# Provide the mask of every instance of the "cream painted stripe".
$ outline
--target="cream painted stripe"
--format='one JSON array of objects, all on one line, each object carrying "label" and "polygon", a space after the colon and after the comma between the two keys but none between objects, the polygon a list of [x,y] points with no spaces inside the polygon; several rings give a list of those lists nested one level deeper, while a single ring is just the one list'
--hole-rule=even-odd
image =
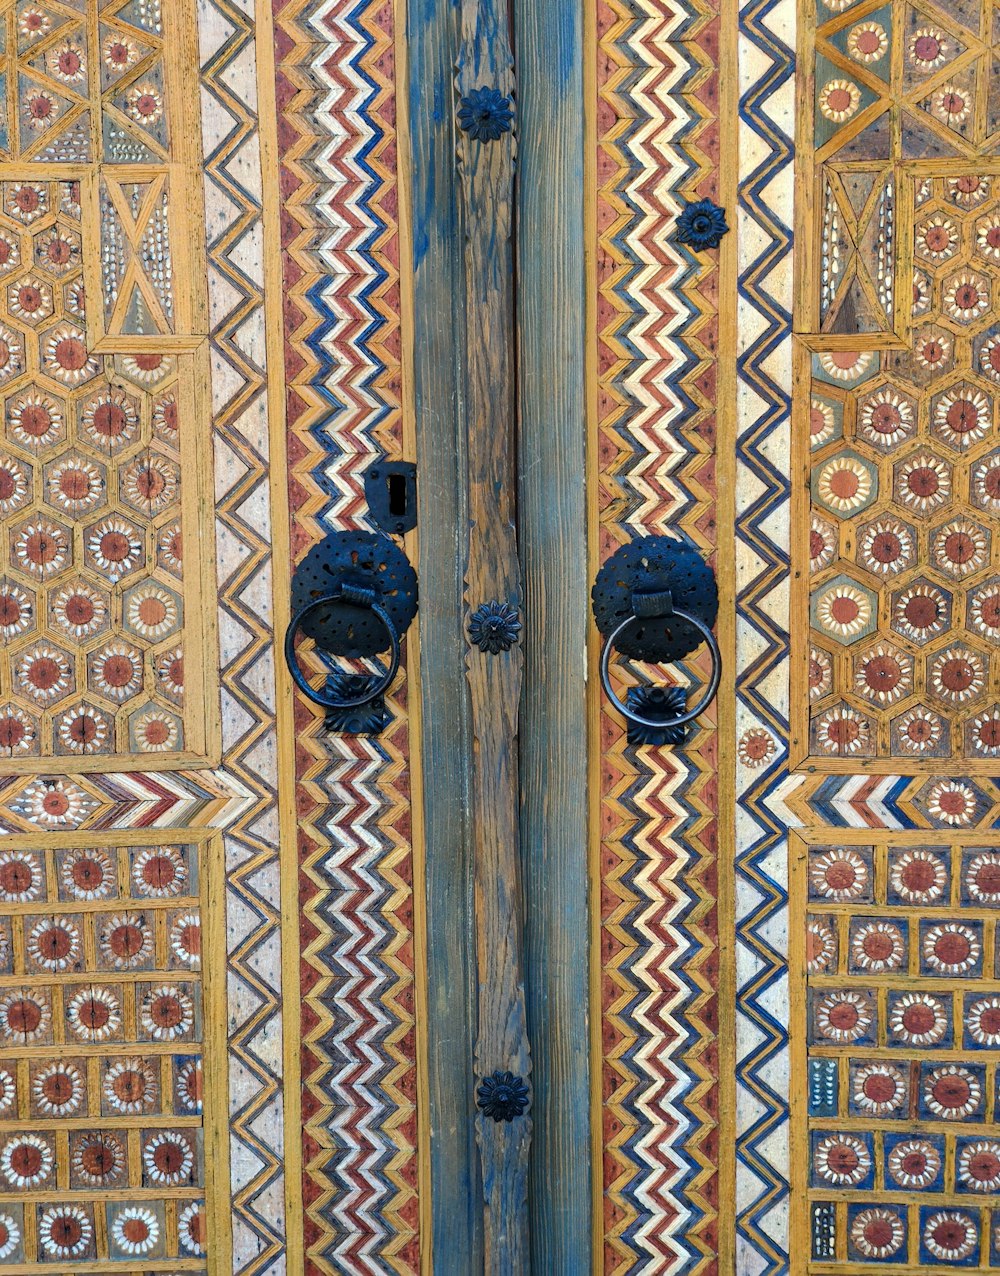
[{"label": "cream painted stripe", "polygon": [[267,395],[269,426],[274,642],[281,895],[282,1025],[286,1274],[300,1276],[304,1269],[304,1228],[302,1194],[302,1138],[300,1052],[301,1024],[298,925],[299,920],[294,707],[292,682],[282,655],[283,636],[290,620],[290,581],[291,565],[285,401],[283,295],[278,148],[273,16],[271,3],[267,0],[257,6],[256,48],[258,81],[258,119],[262,174],[262,217],[264,237],[264,303],[267,357]]}]

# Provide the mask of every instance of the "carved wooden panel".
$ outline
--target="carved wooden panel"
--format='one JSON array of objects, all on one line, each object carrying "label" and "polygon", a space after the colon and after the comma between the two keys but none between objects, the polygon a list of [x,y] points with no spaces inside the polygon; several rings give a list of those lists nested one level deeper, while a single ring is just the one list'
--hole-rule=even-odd
[{"label": "carved wooden panel", "polygon": [[[213,716],[204,710],[211,624],[201,603],[201,578],[211,565],[199,487],[205,466],[205,369],[199,356],[185,351],[199,341],[193,296],[201,293],[198,227],[183,271],[174,267],[171,236],[190,232],[196,186],[190,179],[190,117],[183,94],[170,88],[174,66],[191,46],[190,13],[184,4],[161,14],[158,0],[105,0],[91,5],[22,3],[0,6],[0,100],[7,106],[0,138],[0,385],[4,413],[0,443],[0,635],[0,770],[39,767],[56,756],[64,768],[113,770],[135,765],[129,754],[154,767],[206,757],[213,749]],[[170,183],[187,173],[189,195],[176,218]],[[184,568],[184,542],[199,545],[198,565]]]},{"label": "carved wooden panel", "polygon": [[1000,851],[972,836],[949,838],[852,834],[830,843],[795,843],[797,917],[792,928],[805,936],[807,979],[798,987],[792,1031],[801,1048],[808,1040],[808,1065],[800,1055],[797,1070],[808,1091],[808,1154],[795,1161],[795,1190],[808,1198],[812,1256],[821,1270],[908,1263],[908,1270],[989,1269],[1000,1264],[997,1194],[1000,1189],[1000,1145],[996,1124],[998,1047],[1000,1043],[1000,970],[997,944],[1000,909]]},{"label": "carved wooden panel", "polygon": [[[813,156],[817,173],[801,228],[812,258],[800,290],[801,327],[819,315],[807,371],[800,363],[798,446],[809,440],[809,715],[798,744],[804,756],[852,765],[871,760],[989,767],[1000,752],[1000,588],[996,576],[1000,553],[1000,456],[995,443],[1000,346],[994,315],[1000,283],[1000,176],[992,156],[997,143],[992,6],[975,2],[953,7],[838,3],[822,6],[814,50]],[[936,811],[963,802],[961,794],[944,784],[927,798]]]},{"label": "carved wooden panel", "polygon": [[208,1008],[202,969],[202,902],[208,879],[217,877],[218,845],[215,840],[164,844],[136,834],[96,841],[64,837],[6,843],[0,854],[0,1271],[25,1263],[72,1265],[180,1260],[191,1270],[204,1270],[208,1236],[203,1056],[208,1023],[219,1023],[223,1007]]}]

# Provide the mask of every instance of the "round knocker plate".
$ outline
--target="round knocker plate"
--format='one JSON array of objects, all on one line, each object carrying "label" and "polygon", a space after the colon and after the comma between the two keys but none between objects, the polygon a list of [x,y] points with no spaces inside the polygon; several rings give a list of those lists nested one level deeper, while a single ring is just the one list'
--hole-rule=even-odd
[{"label": "round knocker plate", "polygon": [[[600,570],[591,594],[597,626],[605,638],[615,632],[634,612],[634,596],[670,592],[675,610],[696,617],[708,629],[713,628],[718,612],[718,591],[714,573],[692,544],[664,536],[640,538],[619,548]],[[644,616],[620,635],[617,649],[628,658],[653,662],[674,662],[691,653],[705,641],[703,634],[693,625],[675,615]]]},{"label": "round knocker plate", "polygon": [[[316,601],[337,594],[346,584],[373,591],[400,636],[405,633],[417,613],[417,576],[403,552],[389,538],[360,530],[332,533],[310,550],[292,576],[291,609],[294,616]],[[370,607],[353,604],[342,599],[331,599],[328,604],[309,613],[301,622],[300,631],[312,639],[321,651],[346,657],[373,657],[390,649],[392,636]]]}]

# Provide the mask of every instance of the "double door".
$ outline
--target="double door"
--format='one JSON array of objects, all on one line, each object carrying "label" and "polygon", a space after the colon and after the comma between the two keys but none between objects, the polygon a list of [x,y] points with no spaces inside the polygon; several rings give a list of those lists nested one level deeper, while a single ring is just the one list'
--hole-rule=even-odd
[{"label": "double door", "polygon": [[[416,1272],[988,1272],[1000,1265],[998,878],[1000,379],[1000,204],[994,5],[985,0],[748,0],[744,3],[542,0],[296,0],[248,8],[220,0],[0,0],[0,1272]],[[365,699],[368,673],[346,667],[321,627],[285,643],[304,569],[330,537],[348,535],[348,645],[400,640],[378,700],[325,714],[313,698]],[[372,542],[397,565],[390,588],[364,575]]]}]

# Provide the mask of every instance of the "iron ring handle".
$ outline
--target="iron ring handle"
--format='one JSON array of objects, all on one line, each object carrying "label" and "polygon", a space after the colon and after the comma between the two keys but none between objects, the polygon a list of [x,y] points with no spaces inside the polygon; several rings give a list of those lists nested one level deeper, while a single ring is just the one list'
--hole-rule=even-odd
[{"label": "iron ring handle", "polygon": [[295,641],[298,631],[309,617],[321,608],[344,599],[344,594],[339,592],[308,603],[294,616],[286,632],[284,647],[286,662],[296,686],[312,703],[329,710],[347,710],[359,708],[371,702],[388,690],[395,678],[399,668],[401,656],[399,635],[390,616],[376,601],[354,596],[349,599],[353,604],[366,606],[381,622],[390,638],[391,654],[388,669],[381,676],[374,678],[368,689],[360,695],[347,699],[332,699],[313,689],[299,667],[295,650]]},{"label": "iron ring handle", "polygon": [[642,618],[633,614],[620,623],[607,638],[602,652],[600,665],[601,681],[606,694],[614,707],[628,720],[637,725],[662,731],[664,727],[684,726],[694,721],[708,706],[716,696],[721,680],[722,665],[721,652],[712,630],[698,617],[674,608],[671,614],[695,628],[708,646],[712,656],[712,672],[704,694],[696,706],[680,717],[652,719],[645,717],[631,709],[615,694],[610,682],[610,659],[616,644],[632,626],[641,622]]}]

